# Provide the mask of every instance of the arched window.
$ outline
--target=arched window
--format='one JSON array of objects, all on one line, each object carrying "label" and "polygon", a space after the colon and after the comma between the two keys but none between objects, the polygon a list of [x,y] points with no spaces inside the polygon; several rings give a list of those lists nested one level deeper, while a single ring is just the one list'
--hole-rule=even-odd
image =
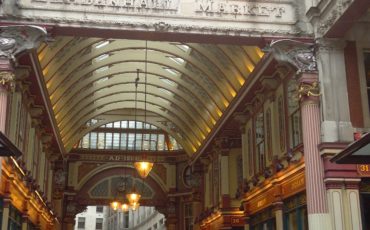
[{"label": "arched window", "polygon": [[144,150],[149,151],[172,151],[181,150],[182,146],[171,136],[166,132],[153,125],[137,121],[117,121],[100,126],[84,136],[78,143],[78,148],[87,149],[100,149],[117,150],[140,151]]}]

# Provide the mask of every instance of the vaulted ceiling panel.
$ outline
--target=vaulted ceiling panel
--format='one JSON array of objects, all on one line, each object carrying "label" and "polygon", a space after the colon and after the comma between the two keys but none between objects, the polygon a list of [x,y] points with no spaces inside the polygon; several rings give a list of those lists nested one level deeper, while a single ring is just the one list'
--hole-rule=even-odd
[{"label": "vaulted ceiling panel", "polygon": [[132,115],[135,108],[135,80],[138,68],[140,79],[138,89],[137,106],[139,113],[138,120],[142,120],[145,107],[145,96],[144,79],[147,75],[147,108],[148,114],[147,121],[162,128],[173,135],[184,148],[189,155],[197,151],[223,114],[248,78],[263,54],[257,47],[184,43],[112,39],[68,37],[58,37],[55,41],[47,45],[43,45],[39,50],[39,58],[53,110],[63,142],[67,151],[71,149],[81,137],[92,129],[86,125],[92,119],[99,119],[99,124],[126,119]]}]

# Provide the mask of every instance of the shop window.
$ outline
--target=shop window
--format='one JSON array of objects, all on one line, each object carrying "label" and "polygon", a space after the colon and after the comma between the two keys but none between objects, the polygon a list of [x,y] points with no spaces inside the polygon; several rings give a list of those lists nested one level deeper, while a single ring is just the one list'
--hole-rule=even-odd
[{"label": "shop window", "polygon": [[102,230],[103,228],[103,218],[96,218],[96,230]]},{"label": "shop window", "polygon": [[306,202],[306,194],[304,193],[299,195],[298,195],[284,201],[284,230],[308,230],[308,224]]},{"label": "shop window", "polygon": [[80,229],[85,229],[85,217],[78,217],[78,221],[77,228]]},{"label": "shop window", "polygon": [[255,119],[255,141],[256,151],[255,156],[256,154],[255,161],[255,165],[257,168],[257,173],[263,171],[265,164],[265,139],[264,120],[264,116],[263,112],[259,112],[261,113],[258,113]]},{"label": "shop window", "polygon": [[18,211],[14,206],[10,205],[9,210],[8,230],[21,230],[22,224],[22,216],[21,212]]},{"label": "shop window", "polygon": [[129,214],[130,213],[126,212],[124,214],[124,228],[129,228]]},{"label": "shop window", "polygon": [[193,228],[193,219],[192,204],[190,203],[186,203],[188,204],[184,204],[184,218],[185,230],[192,230]]},{"label": "shop window", "polygon": [[288,110],[289,124],[290,144],[290,148],[293,148],[297,146],[302,142],[301,121],[301,117],[299,103],[297,92],[297,83],[295,79],[291,79],[288,83],[287,90],[287,102]]},{"label": "shop window", "polygon": [[250,229],[251,230],[264,230],[266,229],[271,230],[275,230],[276,228],[275,220],[275,216],[272,208],[257,214],[251,216]]},{"label": "shop window", "polygon": [[366,86],[368,101],[368,106],[370,110],[370,52],[365,52],[364,55],[364,64],[365,70],[366,82]]}]

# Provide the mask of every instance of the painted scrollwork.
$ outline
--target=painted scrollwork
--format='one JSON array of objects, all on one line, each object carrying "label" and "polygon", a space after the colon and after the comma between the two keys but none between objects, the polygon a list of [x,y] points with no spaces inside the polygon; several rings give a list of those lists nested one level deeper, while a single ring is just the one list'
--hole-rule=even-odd
[{"label": "painted scrollwork", "polygon": [[316,97],[320,96],[319,82],[315,81],[311,83],[301,83],[298,90],[298,94],[300,99],[303,97],[312,97],[312,96]]},{"label": "painted scrollwork", "polygon": [[317,72],[317,67],[316,58],[314,54],[314,44],[291,40],[287,39],[273,41],[270,45],[271,50],[274,56],[278,61],[285,62],[289,63],[298,69],[298,72]]}]

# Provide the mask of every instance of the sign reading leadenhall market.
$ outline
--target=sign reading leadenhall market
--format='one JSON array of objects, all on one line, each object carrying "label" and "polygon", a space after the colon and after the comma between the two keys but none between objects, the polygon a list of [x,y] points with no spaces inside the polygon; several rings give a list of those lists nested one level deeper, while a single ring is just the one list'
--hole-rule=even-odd
[{"label": "sign reading leadenhall market", "polygon": [[102,24],[107,27],[116,28],[128,27],[132,29],[147,30],[157,30],[173,32],[179,31],[198,32],[216,31],[220,33],[224,32],[229,34],[240,35],[244,33],[269,34],[276,34],[295,35],[303,32],[297,25],[300,25],[299,13],[295,6],[297,0],[265,0],[261,1],[247,0],[16,0],[3,0],[3,12],[20,20],[34,21],[55,23],[78,24],[82,26],[92,26]]}]

